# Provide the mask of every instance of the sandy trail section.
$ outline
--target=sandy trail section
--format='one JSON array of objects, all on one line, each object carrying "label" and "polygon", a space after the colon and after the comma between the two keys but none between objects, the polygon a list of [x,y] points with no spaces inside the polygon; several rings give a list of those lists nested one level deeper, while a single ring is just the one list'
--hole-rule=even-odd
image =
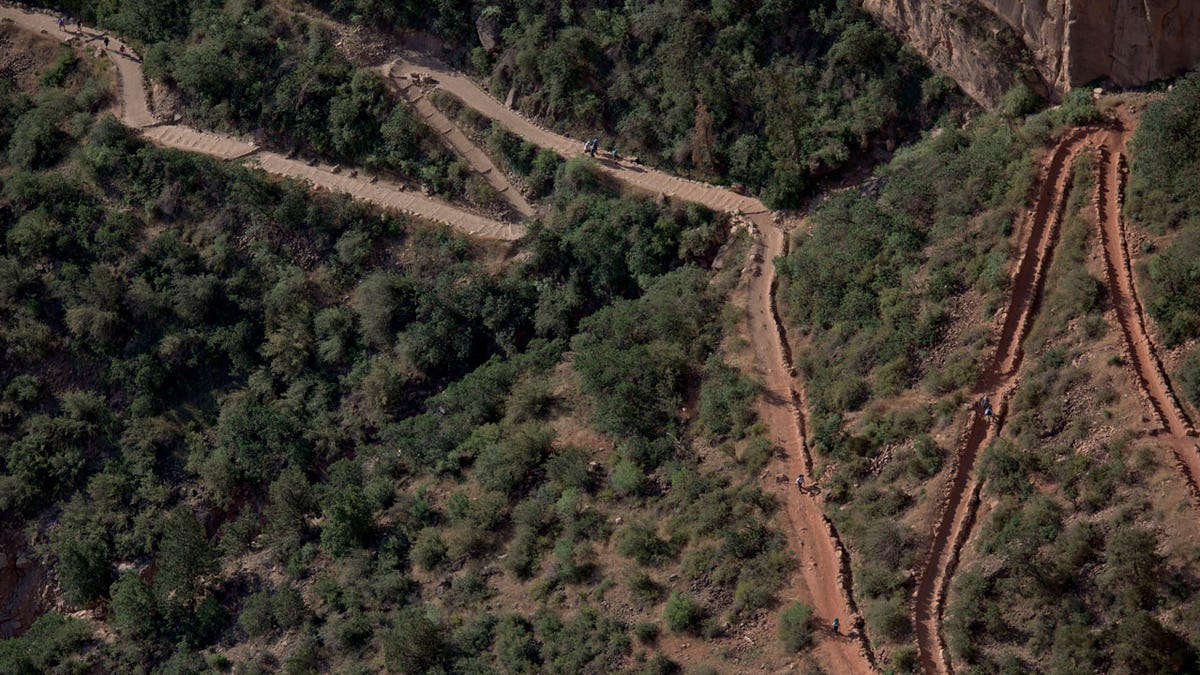
[{"label": "sandy trail section", "polygon": [[427,97],[423,91],[409,80],[392,77],[388,65],[378,70],[392,90],[409,103],[431,128],[438,133],[454,152],[466,161],[471,168],[479,174],[523,217],[529,217],[535,214],[534,208],[494,164],[488,155],[472,142],[457,124],[444,115]]},{"label": "sandy trail section", "polygon": [[1128,120],[1123,118],[1119,127],[1104,134],[1102,145],[1097,150],[1097,175],[1095,201],[1109,289],[1125,343],[1127,357],[1139,389],[1161,428],[1161,438],[1171,449],[1195,500],[1200,501],[1200,450],[1192,422],[1177,398],[1146,328],[1145,312],[1136,289],[1122,212],[1127,172],[1126,153],[1131,131]]},{"label": "sandy trail section", "polygon": [[[151,111],[140,60],[124,43],[109,34],[110,43],[105,52],[115,66],[118,83],[119,119],[123,124],[141,132],[144,137],[161,146],[204,154],[226,160],[256,159],[259,166],[268,173],[305,180],[318,187],[347,193],[386,208],[398,210],[416,218],[445,224],[470,234],[492,239],[515,240],[524,235],[525,227],[491,219],[451,205],[400,185],[359,172],[340,174],[329,168],[313,166],[258,149],[254,144],[226,135],[202,131],[182,125],[162,124]],[[27,30],[48,35],[62,41],[82,42],[88,49],[103,49],[101,41],[105,33],[85,26],[81,33],[70,23],[65,30],[58,29],[55,15],[39,10],[32,10],[7,3],[0,5],[0,19]]]},{"label": "sandy trail section", "polygon": [[980,449],[998,434],[1004,423],[1009,399],[1017,383],[1017,377],[1024,354],[1023,343],[1041,301],[1045,278],[1057,240],[1071,178],[1071,165],[1087,143],[1099,134],[1096,130],[1078,129],[1060,141],[1047,160],[1035,206],[1022,230],[1025,237],[1013,279],[1012,292],[992,359],[980,376],[972,400],[988,395],[994,412],[994,420],[988,421],[979,405],[973,405],[946,478],[929,552],[920,570],[913,602],[913,613],[922,670],[929,674],[951,672],[939,627],[946,591],[962,546],[970,532],[976,511],[980,486],[974,471]]},{"label": "sandy trail section", "polygon": [[[584,141],[570,138],[543,128],[516,111],[506,106],[483,90],[472,80],[433,58],[411,51],[405,52],[385,66],[394,78],[410,78],[414,74],[424,78],[431,78],[434,84],[459,98],[468,106],[500,124],[514,134],[535,145],[552,150],[565,158],[581,156]],[[626,161],[617,162],[607,159],[600,159],[598,154],[598,163],[603,171],[631,187],[652,194],[662,194],[685,201],[699,203],[718,211],[752,214],[769,213],[760,200],[737,194],[725,188],[679,177]]]}]

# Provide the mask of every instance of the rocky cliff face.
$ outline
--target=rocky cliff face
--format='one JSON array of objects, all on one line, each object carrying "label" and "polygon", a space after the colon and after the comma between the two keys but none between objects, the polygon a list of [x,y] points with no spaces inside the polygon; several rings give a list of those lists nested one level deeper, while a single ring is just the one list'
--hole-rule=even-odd
[{"label": "rocky cliff face", "polygon": [[1012,84],[1023,79],[1045,94],[1056,99],[1072,87],[1104,78],[1120,86],[1135,86],[1200,66],[1200,3],[1193,0],[861,0],[864,8],[889,28],[906,39],[938,69],[954,77],[969,95],[990,108]]}]

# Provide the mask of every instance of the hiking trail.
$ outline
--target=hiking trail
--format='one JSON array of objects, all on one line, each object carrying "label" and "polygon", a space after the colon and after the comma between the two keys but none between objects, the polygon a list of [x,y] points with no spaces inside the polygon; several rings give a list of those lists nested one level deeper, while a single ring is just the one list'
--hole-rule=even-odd
[{"label": "hiking trail", "polygon": [[460,128],[434,105],[417,85],[392,77],[387,66],[377,69],[389,87],[409,104],[430,128],[434,130],[455,153],[467,162],[472,169],[486,180],[509,204],[520,216],[529,217],[535,214],[534,208],[510,182],[504,173],[497,168],[487,154],[474,144]]},{"label": "hiking trail", "polygon": [[[1013,275],[1012,293],[1003,317],[999,338],[988,366],[980,375],[972,394],[972,406],[948,471],[928,554],[919,572],[912,610],[916,630],[920,665],[926,674],[950,672],[940,631],[940,622],[946,592],[962,546],[970,532],[978,502],[980,485],[974,471],[980,449],[998,434],[1004,423],[1009,399],[1017,384],[1017,377],[1024,354],[1023,343],[1040,304],[1046,273],[1052,260],[1070,185],[1072,164],[1087,142],[1096,138],[1099,132],[1094,129],[1076,129],[1059,142],[1046,163],[1034,208],[1028,215],[1023,228],[1022,252]],[[984,395],[989,395],[995,419],[989,422],[976,402]]]},{"label": "hiking trail", "polygon": [[[769,391],[762,405],[764,418],[788,458],[789,468],[811,472],[812,460],[805,445],[801,399],[792,384],[792,369],[783,328],[774,308],[775,257],[785,252],[786,235],[775,223],[775,216],[759,201],[724,188],[682,178],[631,163],[600,159],[597,163],[602,171],[634,189],[704,205],[718,211],[744,214],[758,230],[764,252],[763,271],[751,282],[750,333]],[[122,43],[111,37],[107,53],[117,67],[121,121],[159,145],[206,154],[223,159],[255,163],[269,173],[303,179],[318,187],[344,192],[377,205],[394,208],[480,236],[512,240],[524,235],[524,226],[503,223],[459,209],[396,184],[285,157],[227,135],[204,132],[182,125],[160,123],[150,110],[141,65],[127,48],[125,56],[119,53]],[[799,574],[808,589],[816,623],[827,627],[837,617],[848,634],[833,635],[828,629],[814,630],[815,654],[836,673],[866,673],[874,670],[849,585],[849,559],[825,513],[818,498],[790,491],[786,500],[786,514],[793,527],[790,536],[799,559]],[[494,99],[471,81],[432,59],[408,53],[384,66],[392,81],[419,73],[525,140],[569,158],[580,155],[583,143],[544,129]],[[53,15],[2,5],[0,17],[29,30],[43,32],[64,41],[81,38],[76,32],[58,29]],[[464,136],[458,140],[448,126],[447,142],[457,150],[473,154],[479,152]],[[500,173],[494,169],[463,155],[487,177]],[[85,28],[84,44],[99,40],[104,34]],[[402,94],[408,90],[404,83],[395,83]],[[427,116],[437,129],[441,120]],[[511,198],[515,190],[501,191]]]},{"label": "hiking trail", "polygon": [[996,422],[990,429],[978,405],[973,405],[947,480],[929,554],[921,571],[913,603],[921,668],[928,673],[946,673],[951,671],[939,628],[945,596],[961,550],[972,529],[981,485],[973,473],[979,450],[999,433],[1004,423],[1009,397],[1015,389],[1023,354],[1022,343],[1038,307],[1044,287],[1044,275],[1051,261],[1071,181],[1071,166],[1086,144],[1097,156],[1094,202],[1109,292],[1122,333],[1125,356],[1139,390],[1159,426],[1159,436],[1170,448],[1195,502],[1200,503],[1200,450],[1192,422],[1176,397],[1146,327],[1145,313],[1137,293],[1122,213],[1127,166],[1126,153],[1132,127],[1127,115],[1121,110],[1113,128],[1076,130],[1059,142],[1046,165],[1036,205],[1025,225],[1023,253],[1014,276],[1013,291],[991,366],[981,376],[972,396],[992,395]]},{"label": "hiking trail", "polygon": [[[0,5],[0,19],[32,32],[45,34],[58,40],[104,51],[116,68],[118,87],[119,120],[157,145],[211,156],[219,159],[256,165],[268,173],[305,180],[317,187],[344,193],[384,208],[395,209],[417,218],[444,224],[477,237],[512,241],[524,235],[525,226],[500,221],[459,208],[394,182],[367,175],[359,171],[322,164],[311,164],[258,148],[255,144],[228,135],[202,131],[188,126],[161,122],[151,111],[141,64],[134,52],[115,36],[84,26],[82,34],[69,24],[63,29],[58,28],[55,16],[47,11],[29,9],[7,3]],[[111,42],[105,49],[100,41],[107,35]]]},{"label": "hiking trail", "polygon": [[[620,162],[598,157],[595,164],[606,174],[637,190],[679,200],[699,203],[714,210],[745,215],[756,228],[762,248],[761,273],[751,280],[747,315],[752,345],[767,388],[759,412],[787,458],[786,473],[793,475],[801,470],[811,475],[812,461],[805,443],[804,419],[800,396],[792,385],[792,368],[784,330],[774,307],[775,257],[785,254],[786,235],[776,222],[776,217],[761,201],[732,192],[726,188],[685,179],[627,161]],[[794,548],[799,559],[799,575],[806,585],[817,625],[828,626],[838,617],[846,634],[834,635],[829,629],[815,629],[813,637],[819,658],[836,673],[863,673],[873,671],[872,657],[850,589],[849,558],[818,499],[791,489],[784,500]],[[584,142],[546,130],[485,92],[471,79],[456,72],[435,59],[412,51],[405,51],[384,66],[393,77],[412,79],[413,74],[456,96],[462,102],[531,144],[554,151],[565,158],[580,157]]]},{"label": "hiking trail", "polygon": [[1200,503],[1200,450],[1193,425],[1172,387],[1146,328],[1145,312],[1137,292],[1122,213],[1128,168],[1126,158],[1131,130],[1129,120],[1122,116],[1118,127],[1104,135],[1102,144],[1097,150],[1097,169],[1095,203],[1109,291],[1124,341],[1125,355],[1139,390],[1160,426],[1158,437],[1170,447],[1194,501]]}]

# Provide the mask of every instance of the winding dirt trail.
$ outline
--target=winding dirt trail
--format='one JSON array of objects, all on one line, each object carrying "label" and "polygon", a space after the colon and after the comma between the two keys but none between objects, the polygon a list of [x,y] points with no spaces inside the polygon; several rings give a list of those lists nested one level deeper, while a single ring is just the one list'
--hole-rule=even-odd
[{"label": "winding dirt trail", "polygon": [[1147,331],[1145,313],[1135,286],[1122,211],[1127,173],[1126,153],[1131,131],[1129,121],[1123,117],[1119,127],[1105,134],[1101,145],[1097,150],[1097,173],[1095,202],[1109,289],[1124,340],[1127,359],[1131,366],[1139,389],[1165,435],[1160,437],[1171,449],[1195,501],[1200,499],[1200,449],[1195,440],[1196,432],[1190,419],[1176,396]]},{"label": "winding dirt trail", "polygon": [[992,402],[995,420],[990,424],[978,405],[973,405],[946,478],[929,552],[920,570],[913,605],[920,663],[924,672],[931,674],[950,672],[940,631],[940,623],[947,586],[957,564],[959,551],[970,532],[978,503],[980,483],[973,473],[980,449],[998,434],[1004,423],[1010,397],[1017,384],[1017,377],[1024,354],[1023,343],[1042,298],[1046,273],[1052,260],[1070,185],[1072,163],[1088,142],[1094,143],[1100,132],[1094,129],[1078,129],[1060,141],[1046,163],[1037,200],[1023,227],[1024,241],[1013,279],[1012,292],[992,359],[980,375],[972,400],[987,394]]},{"label": "winding dirt trail", "polygon": [[[747,316],[751,341],[767,391],[760,405],[760,414],[787,459],[783,468],[790,476],[800,471],[811,475],[813,462],[806,445],[803,407],[799,393],[793,385],[793,369],[785,332],[774,306],[775,272],[774,259],[786,252],[787,237],[776,221],[776,216],[760,201],[724,188],[678,177],[628,162],[600,159],[597,163],[606,174],[636,190],[702,204],[716,211],[744,214],[756,227],[761,250],[761,273],[751,280]],[[874,665],[861,618],[854,603],[850,579],[849,558],[831,521],[825,516],[820,498],[788,489],[783,500],[807,595],[803,598],[812,607],[816,624],[827,627],[837,617],[843,626],[841,635],[824,628],[813,632],[817,657],[832,673],[853,674],[874,672]],[[580,156],[584,142],[546,130],[485,92],[475,82],[432,57],[409,50],[382,67],[394,78],[409,79],[415,74],[456,96],[464,103],[526,141],[569,158]]]},{"label": "winding dirt trail", "polygon": [[[584,142],[544,129],[518,112],[506,106],[481,88],[470,78],[457,72],[434,58],[411,51],[403,51],[399,56],[384,66],[393,78],[410,78],[415,74],[423,78],[431,78],[434,84],[462,100],[464,104],[502,125],[511,132],[536,146],[552,150],[565,158],[580,156]],[[714,210],[725,212],[741,212],[749,215],[770,213],[758,199],[737,194],[725,188],[679,177],[629,162],[618,162],[598,158],[598,163],[603,171],[629,186],[651,194],[661,193],[669,197],[702,204]]]},{"label": "winding dirt trail", "polygon": [[[786,236],[762,202],[721,188],[626,163],[601,160],[601,169],[626,185],[653,194],[702,204],[714,210],[745,214],[758,229],[763,247],[763,272],[752,281],[749,314],[751,339],[769,390],[762,407],[763,416],[789,460],[788,469],[812,470],[812,459],[805,444],[802,405],[792,381],[792,366],[784,332],[774,308],[775,257],[785,252]],[[269,173],[307,180],[316,186],[347,193],[384,207],[400,209],[418,217],[444,223],[478,236],[512,240],[524,235],[524,227],[484,218],[387,182],[322,166],[311,166],[228,136],[203,132],[181,125],[160,124],[150,110],[140,62],[118,53],[122,43],[112,40],[109,54],[117,68],[120,91],[121,121],[158,144],[226,159],[253,162]],[[794,529],[791,533],[816,623],[827,625],[836,617],[851,631],[849,636],[822,629],[815,632],[816,654],[832,673],[871,673],[874,667],[850,589],[848,558],[818,498],[789,491],[785,511]],[[437,62],[412,54],[384,66],[394,80],[416,73],[434,77],[438,85],[529,142],[568,157],[579,155],[583,142],[545,130],[492,98],[471,81]],[[0,16],[26,29],[46,33],[64,41],[81,36],[57,28],[53,15],[2,5]],[[446,127],[448,142],[470,161],[478,149]],[[471,161],[486,177],[499,174],[489,161]],[[85,41],[96,41],[103,34],[88,30]],[[511,197],[515,190],[501,191]],[[439,119],[428,117],[437,127]]]},{"label": "winding dirt trail", "polygon": [[[208,155],[225,160],[251,162],[271,174],[306,180],[316,187],[342,192],[384,208],[395,209],[417,218],[445,224],[477,237],[512,241],[524,235],[525,229],[522,225],[502,222],[461,209],[396,183],[354,171],[345,172],[328,165],[311,165],[259,148],[253,144],[227,135],[201,131],[187,126],[161,123],[151,111],[140,60],[121,41],[110,35],[110,45],[105,51],[116,68],[118,84],[119,119],[124,124],[138,131],[147,139],[161,146]],[[59,29],[54,15],[40,10],[32,10],[6,3],[0,5],[0,19],[36,33],[43,33],[64,42],[82,42],[87,48],[103,49],[100,42],[105,33],[86,27],[81,32]]]}]

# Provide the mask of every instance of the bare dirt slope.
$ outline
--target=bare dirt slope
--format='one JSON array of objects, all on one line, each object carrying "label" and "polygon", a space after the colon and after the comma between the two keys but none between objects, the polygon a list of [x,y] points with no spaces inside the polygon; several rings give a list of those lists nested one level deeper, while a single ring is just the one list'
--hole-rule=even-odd
[{"label": "bare dirt slope", "polygon": [[994,414],[993,420],[988,420],[980,406],[973,405],[948,473],[929,552],[920,571],[913,607],[921,667],[927,674],[949,672],[940,632],[940,621],[947,586],[957,561],[958,553],[970,530],[978,501],[979,482],[973,472],[980,449],[998,433],[1004,422],[1008,399],[1015,388],[1024,353],[1023,342],[1040,303],[1046,272],[1052,259],[1069,185],[1071,163],[1089,141],[1095,144],[1099,131],[1076,130],[1059,143],[1047,160],[1034,210],[1029,213],[1023,232],[1022,253],[1014,273],[1012,291],[993,356],[979,379],[973,395],[976,399],[988,394]]},{"label": "bare dirt slope", "polygon": [[[356,172],[341,174],[332,167],[312,166],[269,152],[261,151],[253,144],[230,136],[205,132],[182,125],[163,124],[152,112],[139,59],[126,45],[109,35],[110,45],[105,51],[114,64],[118,76],[120,116],[122,123],[141,132],[146,138],[162,146],[205,154],[227,160],[256,159],[259,166],[270,173],[307,180],[317,187],[344,192],[382,207],[399,210],[417,218],[442,223],[480,237],[514,241],[524,234],[524,227],[480,216],[394,183]],[[52,14],[5,4],[0,6],[0,21],[11,22],[18,27],[63,41],[71,41],[91,49],[102,49],[103,33],[87,27],[78,32],[71,25],[60,31]]]}]

